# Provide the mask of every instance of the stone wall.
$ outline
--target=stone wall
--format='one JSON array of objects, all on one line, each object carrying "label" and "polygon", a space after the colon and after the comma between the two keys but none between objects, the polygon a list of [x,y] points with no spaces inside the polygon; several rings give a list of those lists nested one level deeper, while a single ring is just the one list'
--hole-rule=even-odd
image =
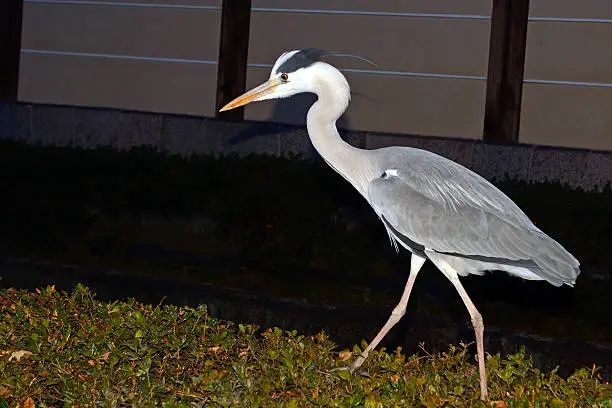
[{"label": "stone wall", "polygon": [[[267,122],[225,122],[209,118],[106,109],[38,104],[0,104],[0,139],[24,140],[34,144],[95,148],[101,146],[110,146],[123,149],[144,145],[153,146],[170,154],[241,154],[258,153],[276,155],[299,154],[306,158],[318,158],[317,154],[310,143],[305,127],[284,125]],[[612,182],[612,152],[520,144],[497,144],[474,140],[428,137],[370,132],[341,131],[343,137],[352,144],[361,148],[370,149],[394,145],[417,147],[435,152],[463,164],[489,179],[508,177],[532,182],[557,181],[588,190],[600,189]]]}]

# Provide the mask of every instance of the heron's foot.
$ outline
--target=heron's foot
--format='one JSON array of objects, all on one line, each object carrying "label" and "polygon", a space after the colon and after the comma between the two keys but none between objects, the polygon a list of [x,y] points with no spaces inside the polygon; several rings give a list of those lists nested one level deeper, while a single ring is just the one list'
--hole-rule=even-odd
[{"label": "heron's foot", "polygon": [[351,375],[358,375],[362,377],[370,378],[371,377],[369,373],[365,370],[363,370],[353,369],[352,366],[343,366],[341,367],[336,367],[331,369],[330,372],[348,372],[350,376]]},{"label": "heron's foot", "polygon": [[355,361],[350,365],[350,369],[351,373],[353,373],[359,369],[365,361],[367,359],[368,355],[367,353],[362,353],[356,357]]},{"label": "heron's foot", "polygon": [[365,361],[368,355],[364,353],[357,356],[355,360],[351,365],[333,368],[331,371],[333,372],[338,371],[347,371],[354,375],[357,371],[357,374],[366,377],[370,377],[369,373],[364,370],[359,370],[359,369]]}]

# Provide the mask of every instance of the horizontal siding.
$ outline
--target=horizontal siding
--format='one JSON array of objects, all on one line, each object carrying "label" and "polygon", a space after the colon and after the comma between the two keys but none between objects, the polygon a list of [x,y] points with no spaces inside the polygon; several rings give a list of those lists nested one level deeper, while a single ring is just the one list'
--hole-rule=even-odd
[{"label": "horizontal siding", "polygon": [[612,83],[612,24],[584,23],[561,23],[536,21],[530,22],[528,28],[525,73],[526,79],[539,79],[563,81],[572,81]]},{"label": "horizontal siding", "polygon": [[[170,7],[148,7],[152,2],[137,0],[129,4],[141,4],[146,7],[132,6],[116,0],[95,4],[86,1],[60,2],[38,2],[25,0],[24,15],[19,96],[20,101],[67,104],[213,116],[214,112],[218,48],[220,25],[219,10],[195,9]],[[182,0],[181,4],[199,6],[203,5],[220,6],[220,1],[195,1]],[[150,60],[154,58],[205,61],[213,65]],[[165,1],[173,7],[177,2]],[[92,54],[87,56],[65,54]]]},{"label": "horizontal siding", "polygon": [[[484,107],[485,81],[422,78],[349,73],[346,75],[352,87],[352,101],[347,112],[338,125],[342,127],[356,130],[405,133],[438,136],[448,136],[477,139],[481,137],[482,122]],[[246,117],[252,120],[270,120],[287,123],[304,125],[307,108],[313,97],[299,97],[287,100],[260,102],[247,106]],[[253,68],[248,71],[248,86],[252,87],[265,80],[270,72],[266,69]]]},{"label": "horizontal siding", "polygon": [[70,56],[22,54],[19,90],[20,101],[128,109],[157,112],[213,116],[215,108],[216,76],[217,65],[206,65],[160,62],[124,60]]},{"label": "horizontal siding", "polygon": [[[353,101],[340,125],[357,130],[471,138],[481,138],[488,56],[491,0],[380,0],[253,0],[249,58],[248,86],[253,86],[268,77],[270,64],[285,50],[307,47],[318,47],[358,55],[376,62],[377,68],[351,58],[334,58],[329,61],[345,70],[353,90]],[[214,116],[221,0],[25,0],[19,99],[23,101],[82,105]],[[608,0],[539,0],[531,4],[528,34],[520,141],[530,143],[612,150],[612,120],[609,113],[612,102],[612,87],[585,86],[578,83],[612,84],[612,3]],[[306,111],[314,97],[306,95],[286,101],[257,103],[247,108],[247,119],[304,124]],[[544,81],[571,81],[574,85],[536,83]],[[601,22],[557,21],[579,18]]]},{"label": "horizontal siding", "polygon": [[[367,70],[372,73],[346,73],[355,95],[348,111],[340,125],[349,129],[470,138],[481,139],[484,108],[484,95],[488,56],[490,21],[484,20],[447,19],[391,16],[335,14],[281,13],[254,12],[252,17],[249,54],[250,64],[272,64],[284,51],[307,47],[317,47],[362,56],[375,62],[379,67],[373,67],[353,58],[330,58],[329,62],[343,69]],[[247,118],[255,120],[271,120],[289,123],[304,124],[306,104],[290,105],[284,100],[282,106],[271,102],[247,108]],[[251,87],[269,75],[269,69],[250,69],[248,79]],[[425,78],[421,74],[455,75],[479,78],[482,80],[434,78]],[[272,2],[257,1],[254,7],[273,6]],[[405,6],[408,2],[381,2],[379,9],[391,3]],[[384,10],[415,11],[423,10],[396,7]],[[344,7],[343,2],[329,2],[328,6]],[[395,75],[376,73],[377,70],[392,71]],[[297,100],[311,102],[312,98],[304,97]],[[310,3],[310,9],[320,5]],[[444,11],[462,11],[457,8]]]},{"label": "horizontal siding", "polygon": [[[612,37],[612,3],[608,0],[590,0],[579,2],[551,0],[541,0],[531,3],[530,16],[531,20],[528,27],[525,72],[525,77],[528,82],[524,85],[520,134],[520,141],[524,143],[594,149],[612,150],[612,117],[609,110],[612,105],[612,48],[609,43]],[[567,81],[575,85],[532,83],[535,81]],[[557,19],[586,19],[594,22],[566,21],[553,21]]]},{"label": "horizontal siding", "polygon": [[[283,51],[299,48],[316,47],[358,55],[372,60],[383,70],[469,75],[486,75],[488,54],[490,23],[486,20],[453,20],[370,16],[293,14],[289,13],[254,13],[252,17],[249,54],[249,63],[273,63]],[[373,68],[353,59],[334,59],[334,64],[343,67]],[[279,32],[290,32],[292,35],[278,35]],[[276,27],[272,31],[267,27]]]},{"label": "horizontal siding", "polygon": [[579,1],[573,0],[538,0],[530,2],[530,17],[549,17],[572,18],[585,18],[612,19],[612,5],[610,0],[583,0]]},{"label": "horizontal siding", "polygon": [[537,84],[525,84],[523,93],[522,114],[520,134],[520,142],[548,145],[583,148],[612,150],[612,116],[609,111],[612,104],[612,88],[606,88]]},{"label": "horizontal siding", "polygon": [[252,7],[257,8],[283,8],[306,9],[346,10],[361,11],[369,11],[411,13],[448,13],[471,14],[480,14],[489,15],[491,10],[491,0],[438,0],[434,1],[428,0],[379,0],[375,1],[369,0],[293,0],[289,1],[285,0],[252,0]]},{"label": "horizontal siding", "polygon": [[222,5],[222,0],[140,0],[24,0],[25,3],[66,4],[79,4],[88,5],[94,3],[112,3],[118,6],[132,6],[132,5],[148,7],[167,6],[173,7],[177,6],[179,7],[183,6],[192,7],[216,7],[220,8]]},{"label": "horizontal siding", "polygon": [[88,5],[25,3],[22,48],[27,49],[127,55],[157,57],[217,60],[220,25],[219,12],[213,10],[127,7]]}]

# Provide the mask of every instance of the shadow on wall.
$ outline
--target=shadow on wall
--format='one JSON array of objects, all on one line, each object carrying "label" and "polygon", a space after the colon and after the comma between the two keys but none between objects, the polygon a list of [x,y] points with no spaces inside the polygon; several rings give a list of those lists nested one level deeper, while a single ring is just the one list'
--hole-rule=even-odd
[{"label": "shadow on wall", "polygon": [[[315,94],[299,94],[282,100],[267,102],[275,104],[272,114],[266,121],[272,123],[261,126],[251,126],[241,132],[230,140],[230,144],[238,144],[257,137],[265,136],[283,131],[283,125],[305,126],[307,113],[312,104],[317,100]],[[337,122],[337,126],[341,134],[343,129],[350,129],[350,123],[344,114]],[[307,157],[315,158],[319,155],[310,143]]]}]

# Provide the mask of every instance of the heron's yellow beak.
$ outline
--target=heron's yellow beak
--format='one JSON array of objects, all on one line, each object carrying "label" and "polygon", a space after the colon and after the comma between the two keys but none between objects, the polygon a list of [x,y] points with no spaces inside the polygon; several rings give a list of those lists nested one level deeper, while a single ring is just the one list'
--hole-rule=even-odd
[{"label": "heron's yellow beak", "polygon": [[221,112],[233,109],[247,104],[252,102],[257,101],[261,98],[273,92],[274,88],[283,83],[277,78],[273,78],[260,85],[236,98],[230,102],[220,109],[220,113]]}]

